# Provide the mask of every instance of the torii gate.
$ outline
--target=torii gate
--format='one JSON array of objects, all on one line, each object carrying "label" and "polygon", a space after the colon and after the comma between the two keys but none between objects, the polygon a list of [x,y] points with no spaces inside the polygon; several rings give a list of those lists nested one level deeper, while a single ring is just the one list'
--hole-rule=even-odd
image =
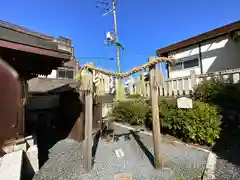
[{"label": "torii gate", "polygon": [[[155,166],[157,169],[162,167],[162,161],[160,149],[161,138],[160,129],[159,115],[158,98],[158,87],[160,84],[161,78],[157,78],[156,65],[161,62],[167,62],[171,64],[174,62],[169,58],[161,57],[157,58],[153,57],[148,57],[148,63],[141,66],[137,68],[133,68],[130,72],[126,73],[115,73],[108,71],[102,70],[104,69],[94,67],[92,64],[88,64],[83,67],[81,71],[80,80],[80,90],[84,92],[85,100],[85,130],[84,149],[85,153],[84,154],[84,167],[87,172],[91,170],[92,166],[92,137],[93,105],[93,71],[97,71],[103,74],[116,77],[125,78],[137,72],[139,72],[147,68],[149,69],[150,75],[150,86],[151,104],[152,110],[153,132],[154,151],[155,157]],[[102,92],[103,85],[100,79],[98,90]]]}]

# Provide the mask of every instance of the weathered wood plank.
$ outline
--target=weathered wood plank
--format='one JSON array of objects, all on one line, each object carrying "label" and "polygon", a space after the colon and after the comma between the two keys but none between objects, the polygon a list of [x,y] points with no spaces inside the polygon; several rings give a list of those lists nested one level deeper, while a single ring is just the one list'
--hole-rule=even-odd
[{"label": "weathered wood plank", "polygon": [[188,95],[189,93],[189,79],[184,79],[184,85],[185,95]]},{"label": "weathered wood plank", "polygon": [[86,76],[85,77],[84,81],[85,101],[85,131],[84,150],[84,167],[87,172],[88,172],[91,170],[92,166],[92,135],[93,117],[93,76],[91,71],[88,71]]},{"label": "weathered wood plank", "polygon": [[[158,99],[157,86],[158,88],[156,81],[156,70],[154,65],[150,70],[150,79],[151,97],[152,116],[153,126],[153,139],[154,145],[155,163],[155,167],[158,169],[162,167],[162,159],[160,150],[161,138],[160,129],[159,112]],[[150,57],[149,60],[150,62],[154,60],[154,57]]]},{"label": "weathered wood plank", "polygon": [[166,82],[163,83],[164,96],[168,96],[168,87]]},{"label": "weathered wood plank", "polygon": [[179,90],[177,91],[179,91],[179,95],[182,96],[183,94],[183,79],[179,79],[181,80],[178,80],[178,86]]}]

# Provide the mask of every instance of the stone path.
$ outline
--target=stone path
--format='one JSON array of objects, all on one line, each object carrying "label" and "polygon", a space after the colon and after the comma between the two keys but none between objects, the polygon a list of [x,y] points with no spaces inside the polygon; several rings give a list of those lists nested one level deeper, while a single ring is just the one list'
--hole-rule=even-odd
[{"label": "stone path", "polygon": [[[50,153],[50,158],[36,175],[35,174],[34,180],[51,180],[55,179],[80,180],[113,180],[115,175],[119,173],[130,173],[134,180],[151,180],[155,179],[162,180],[172,180],[182,178],[189,180],[194,180],[201,179],[207,161],[208,153],[203,151],[200,151],[190,147],[187,147],[181,144],[174,144],[163,139],[161,148],[162,152],[164,166],[162,170],[155,170],[152,164],[153,156],[153,150],[152,137],[143,134],[139,134],[139,138],[136,134],[130,134],[127,129],[119,127],[115,127],[117,135],[124,134],[118,138],[118,142],[107,142],[103,140],[99,141],[92,171],[88,173],[83,173],[82,161],[83,149],[82,145],[70,140],[64,140],[57,143],[52,149]],[[118,152],[119,148],[121,152],[116,155],[116,149]],[[130,135],[128,139],[126,135]]]}]

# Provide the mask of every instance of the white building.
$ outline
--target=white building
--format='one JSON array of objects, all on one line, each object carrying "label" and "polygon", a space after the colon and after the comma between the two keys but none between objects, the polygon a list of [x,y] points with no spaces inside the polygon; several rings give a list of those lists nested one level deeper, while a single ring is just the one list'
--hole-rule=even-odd
[{"label": "white building", "polygon": [[71,80],[75,80],[77,72],[78,72],[79,66],[79,62],[76,60],[74,59],[70,61],[65,63],[60,67],[57,68],[59,69],[53,70],[52,70],[51,74],[50,74],[46,76],[37,76],[40,78],[45,78],[56,79]]},{"label": "white building", "polygon": [[59,50],[68,52],[72,53],[72,60],[65,63],[60,67],[57,68],[59,69],[52,70],[52,71],[49,75],[45,76],[37,76],[41,78],[59,79],[71,80],[75,80],[77,72],[78,72],[79,66],[79,62],[75,59],[74,58],[74,49],[72,46],[72,41],[69,39],[62,37],[60,37],[56,39],[53,41],[58,43],[58,48]]},{"label": "white building", "polygon": [[190,70],[195,70],[196,74],[203,74],[213,72],[226,70],[240,68],[240,21],[235,22],[210,31],[177,43],[157,50],[157,55],[159,56],[172,57],[177,60],[175,66],[168,67],[168,78],[173,78],[182,77],[190,75]]}]

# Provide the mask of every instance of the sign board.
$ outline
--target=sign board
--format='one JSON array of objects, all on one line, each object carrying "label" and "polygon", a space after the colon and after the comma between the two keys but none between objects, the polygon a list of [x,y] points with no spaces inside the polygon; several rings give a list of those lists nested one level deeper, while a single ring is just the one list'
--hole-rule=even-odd
[{"label": "sign board", "polygon": [[133,174],[127,173],[118,173],[120,174],[116,174],[114,178],[114,180],[133,180],[132,175]]},{"label": "sign board", "polygon": [[184,97],[179,98],[177,100],[177,104],[178,108],[185,108],[186,109],[193,108],[193,104],[192,99]]}]

